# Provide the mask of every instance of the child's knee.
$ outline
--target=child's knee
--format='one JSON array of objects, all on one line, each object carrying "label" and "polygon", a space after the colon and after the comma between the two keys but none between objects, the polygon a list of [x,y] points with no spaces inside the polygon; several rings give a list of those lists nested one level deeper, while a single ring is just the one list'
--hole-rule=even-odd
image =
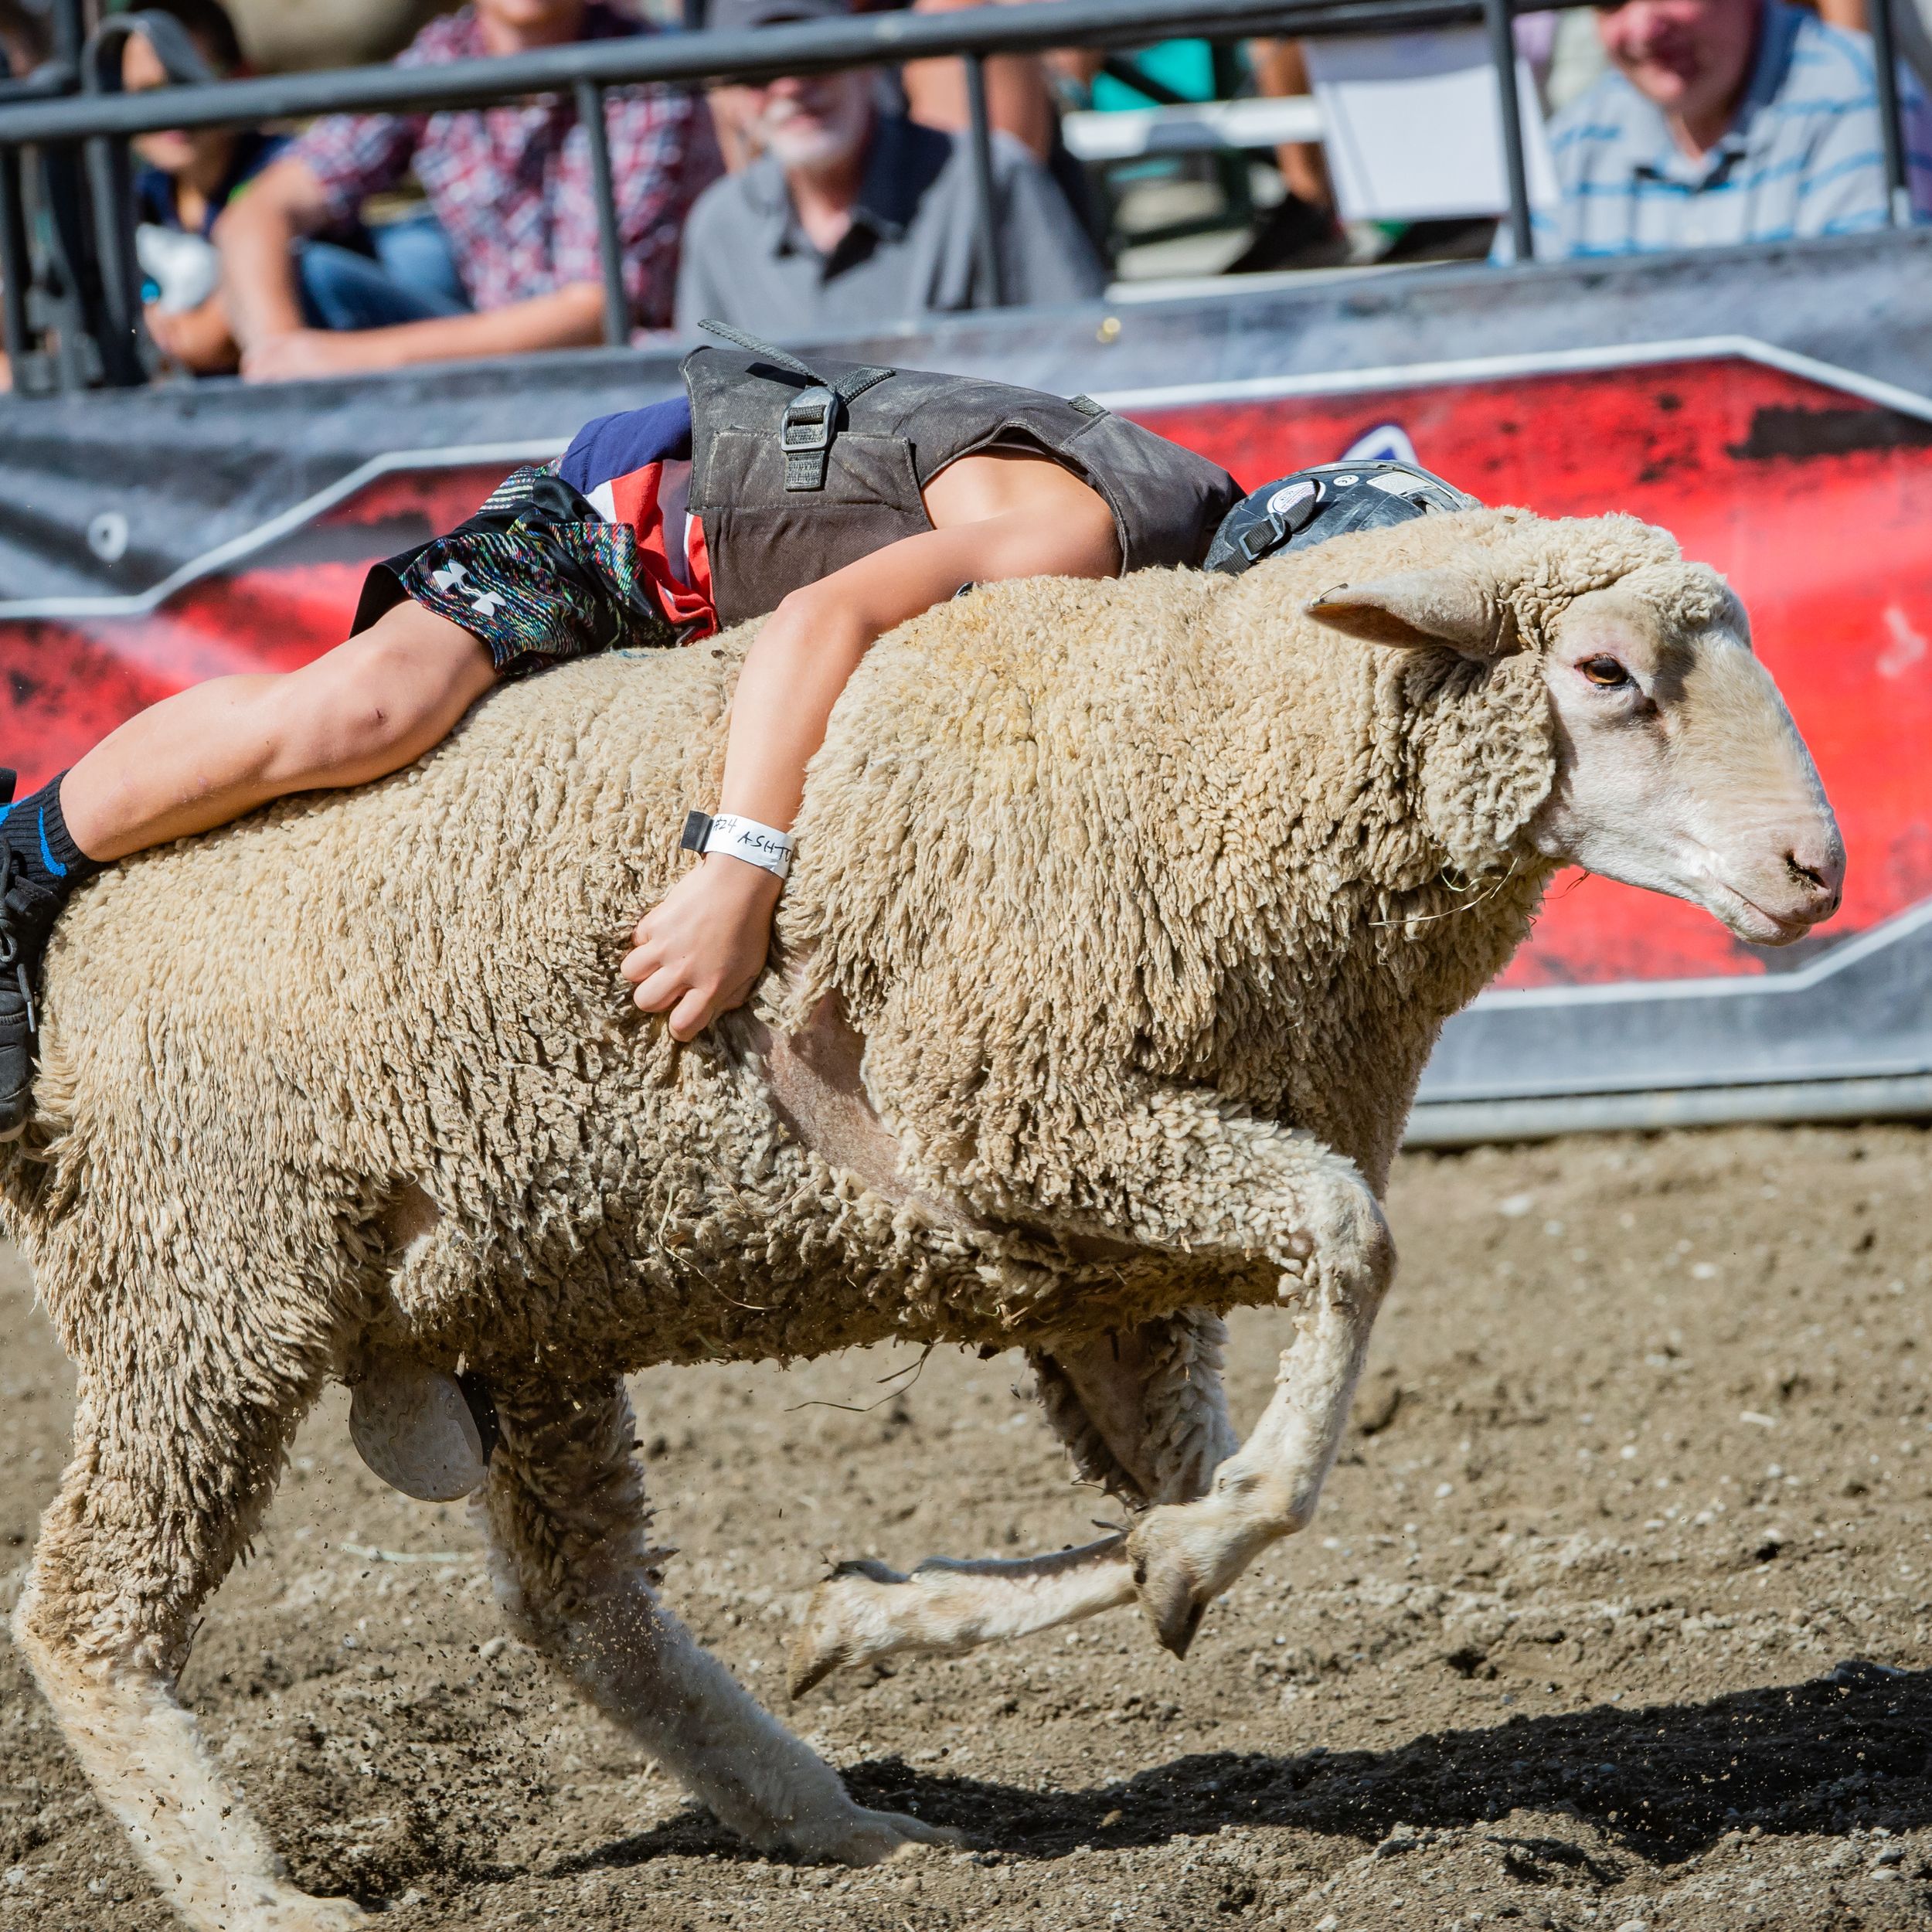
[{"label": "child's knee", "polygon": [[447,730],[457,696],[456,679],[396,641],[371,637],[353,641],[284,680],[274,702],[276,762],[293,770],[322,776],[338,770],[356,771],[394,757],[410,757]]}]

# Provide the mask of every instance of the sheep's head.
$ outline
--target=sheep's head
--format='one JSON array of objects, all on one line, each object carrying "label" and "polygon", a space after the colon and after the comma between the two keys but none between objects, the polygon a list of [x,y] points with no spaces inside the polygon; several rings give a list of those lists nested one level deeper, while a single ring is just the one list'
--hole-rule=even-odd
[{"label": "sheep's head", "polygon": [[1525,827],[1525,836],[1546,857],[1700,904],[1743,939],[1765,945],[1790,943],[1838,910],[1845,867],[1842,842],[1815,768],[1771,678],[1751,651],[1746,613],[1721,579],[1704,566],[1656,560],[1570,597],[1543,595],[1512,578],[1505,557],[1477,548],[1463,559],[1335,588],[1307,606],[1323,622],[1376,643],[1491,662],[1525,651],[1539,656],[1555,740],[1556,780]]}]

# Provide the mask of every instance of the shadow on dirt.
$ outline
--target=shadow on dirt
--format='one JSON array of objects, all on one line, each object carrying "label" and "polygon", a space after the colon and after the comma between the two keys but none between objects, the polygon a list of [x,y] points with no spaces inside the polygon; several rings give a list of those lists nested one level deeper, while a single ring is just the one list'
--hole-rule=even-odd
[{"label": "shadow on dirt", "polygon": [[[1821,1678],[1794,1686],[1735,1693],[1703,1703],[1513,1718],[1498,1727],[1424,1735],[1387,1753],[1312,1751],[1291,1758],[1224,1753],[1184,1757],[1118,1783],[1074,1793],[1041,1792],[975,1780],[928,1775],[894,1758],[852,1767],[845,1781],[859,1801],[963,1829],[976,1847],[1022,1859],[1051,1860],[1083,1846],[1130,1847],[1217,1832],[1224,1825],[1277,1825],[1378,1844],[1399,1824],[1419,1831],[1492,1822],[1518,1810],[1568,1814],[1654,1862],[1668,1864],[1701,1851],[1732,1828],[1828,1835],[1876,1821],[1897,1832],[1932,1823],[1932,1672],[1904,1674],[1872,1663],[1846,1662]],[[558,1873],[641,1864],[662,1855],[755,1856],[699,1809],[559,1863]],[[1532,1866],[1590,1861],[1577,1846],[1557,1840],[1523,1841],[1509,1852]]]}]

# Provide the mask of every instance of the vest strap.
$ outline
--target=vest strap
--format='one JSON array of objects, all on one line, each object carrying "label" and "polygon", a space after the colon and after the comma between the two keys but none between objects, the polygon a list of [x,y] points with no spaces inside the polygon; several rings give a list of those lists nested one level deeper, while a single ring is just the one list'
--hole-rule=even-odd
[{"label": "vest strap", "polygon": [[784,457],[785,488],[788,492],[820,491],[824,488],[832,444],[844,421],[846,404],[893,373],[889,369],[862,366],[830,386],[819,383],[799,392],[787,406],[781,420],[781,442]]},{"label": "vest strap", "polygon": [[869,365],[855,369],[835,383],[829,383],[801,359],[733,326],[707,318],[699,327],[808,380],[811,386],[799,391],[786,408],[781,420],[780,437],[784,461],[784,486],[787,492],[819,491],[824,488],[832,445],[841,427],[845,405],[896,372],[889,368]]},{"label": "vest strap", "polygon": [[798,357],[733,325],[713,319],[700,319],[699,328],[822,386],[824,379]]},{"label": "vest strap", "polygon": [[840,402],[835,390],[821,383],[799,391],[786,408],[781,420],[780,437],[784,458],[784,485],[787,492],[823,489],[831,445],[836,434]]}]

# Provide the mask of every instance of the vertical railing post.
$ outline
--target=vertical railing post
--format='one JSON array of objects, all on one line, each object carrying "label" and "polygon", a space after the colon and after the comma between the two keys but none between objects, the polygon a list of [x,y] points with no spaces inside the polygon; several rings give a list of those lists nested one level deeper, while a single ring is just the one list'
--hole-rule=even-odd
[{"label": "vertical railing post", "polygon": [[970,138],[975,192],[975,239],[981,284],[987,293],[987,305],[997,308],[1005,304],[992,148],[992,137],[986,94],[984,56],[975,54],[964,56],[970,121]]},{"label": "vertical railing post", "polygon": [[85,0],[53,0],[50,8],[52,52],[54,58],[72,69],[77,69],[86,37]]},{"label": "vertical railing post", "polygon": [[1912,219],[1898,82],[1898,67],[1895,31],[1889,0],[1871,0],[1869,12],[1876,72],[1889,216],[1893,226],[1909,226]]},{"label": "vertical railing post", "polygon": [[30,352],[26,298],[31,270],[26,246],[19,150],[11,147],[0,149],[0,332],[15,390],[24,391],[29,387]]},{"label": "vertical railing post", "polygon": [[1526,262],[1533,257],[1533,243],[1510,0],[1483,0],[1492,56],[1496,71],[1509,203],[1509,219],[1516,260]]},{"label": "vertical railing post", "polygon": [[603,88],[594,82],[580,80],[574,86],[577,112],[585,131],[591,188],[596,209],[604,303],[604,340],[611,346],[625,346],[630,339],[630,306],[626,287]]},{"label": "vertical railing post", "polygon": [[134,214],[125,138],[95,137],[84,142],[82,155],[97,265],[101,284],[103,338],[100,342],[104,379],[112,386],[137,384],[146,379],[138,349],[141,284],[134,243]]},{"label": "vertical railing post", "polygon": [[[66,325],[56,330],[55,386],[60,389],[85,386],[86,378],[81,339],[84,329],[86,262],[78,258],[61,263],[66,281],[64,308]],[[50,42],[53,58],[68,70],[70,85],[77,85],[85,36],[84,0],[53,0],[49,8]],[[82,182],[85,173],[83,145],[77,141],[40,151],[49,163],[41,169],[41,179],[49,183],[55,168],[71,176],[78,202],[73,219],[84,224],[88,219]]]},{"label": "vertical railing post", "polygon": [[[141,284],[134,247],[134,216],[127,138],[97,134],[84,140],[78,153],[84,183],[83,201],[100,287],[100,308],[97,320],[102,379],[111,386],[132,386],[145,380],[147,375],[138,351]],[[122,41],[111,38],[83,46],[80,81],[83,90],[99,99],[119,92]]]}]

